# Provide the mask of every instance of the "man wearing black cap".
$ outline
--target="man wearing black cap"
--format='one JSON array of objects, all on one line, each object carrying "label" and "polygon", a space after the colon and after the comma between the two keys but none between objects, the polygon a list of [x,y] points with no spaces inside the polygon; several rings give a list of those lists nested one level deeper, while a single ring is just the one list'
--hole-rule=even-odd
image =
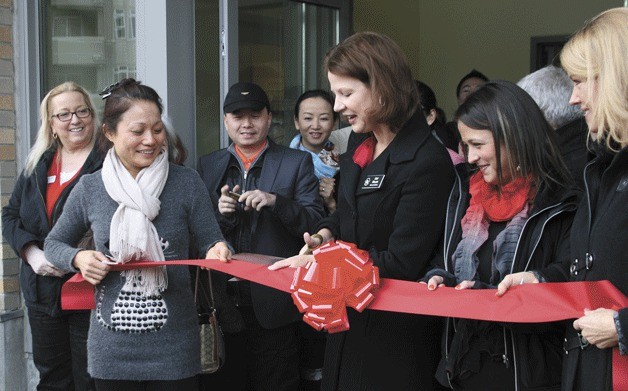
[{"label": "man wearing black cap", "polygon": [[[303,245],[303,233],[312,231],[325,212],[318,192],[318,184],[310,154],[278,145],[268,138],[272,117],[269,100],[264,90],[254,83],[240,82],[230,88],[224,102],[224,122],[232,144],[228,147],[200,158],[198,166],[199,173],[208,189],[222,232],[238,253],[252,253],[283,257],[296,255]],[[296,390],[299,382],[298,363],[298,328],[300,316],[289,294],[246,281],[230,279],[227,283],[217,283],[214,289],[224,285],[245,325],[244,331],[226,335],[227,361],[217,375],[223,377],[225,389]]]}]

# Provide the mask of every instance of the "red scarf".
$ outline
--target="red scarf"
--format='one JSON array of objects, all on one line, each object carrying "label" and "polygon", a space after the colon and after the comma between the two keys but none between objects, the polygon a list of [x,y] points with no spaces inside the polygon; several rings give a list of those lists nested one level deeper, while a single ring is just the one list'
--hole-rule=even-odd
[{"label": "red scarf", "polygon": [[507,222],[506,226],[493,241],[492,272],[490,280],[491,284],[499,282],[511,267],[516,244],[516,238],[519,238],[528,216],[531,206],[528,202],[534,193],[531,178],[519,178],[514,180],[502,187],[500,193],[496,186],[486,183],[481,172],[477,172],[470,179],[470,186],[469,191],[472,197],[469,205],[461,222],[462,236],[451,259],[458,282],[465,280],[476,280],[479,263],[477,253],[489,237],[489,229],[491,222]]},{"label": "red scarf", "polygon": [[536,193],[536,189],[530,177],[520,177],[501,187],[501,193],[496,186],[491,185],[484,181],[482,172],[478,172],[470,178],[470,193],[472,197],[470,202],[470,206],[476,205],[480,203],[489,220],[495,222],[509,221],[518,213],[522,210],[525,204],[533,199]]},{"label": "red scarf", "polygon": [[363,169],[373,161],[373,157],[375,146],[375,138],[371,136],[364,140],[356,149],[353,155],[353,159],[354,163],[358,165]]}]

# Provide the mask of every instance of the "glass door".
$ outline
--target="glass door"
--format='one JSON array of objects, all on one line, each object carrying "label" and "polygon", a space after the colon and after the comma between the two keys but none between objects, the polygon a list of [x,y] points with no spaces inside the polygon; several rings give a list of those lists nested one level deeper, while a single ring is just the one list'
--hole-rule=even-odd
[{"label": "glass door", "polygon": [[238,30],[239,80],[255,82],[264,88],[268,94],[273,112],[273,123],[270,136],[276,142],[287,146],[295,133],[293,117],[294,104],[299,95],[307,89],[326,88],[327,82],[321,71],[321,64],[325,54],[332,46],[339,42],[339,9],[294,1],[283,0],[240,0],[238,8]]},{"label": "glass door", "polygon": [[195,0],[195,44],[196,102],[195,112],[196,118],[196,157],[200,156],[221,148],[221,131],[222,117],[221,113],[220,64],[221,54],[219,34],[220,28],[220,5],[218,0]]},{"label": "glass door", "polygon": [[223,124],[222,102],[230,85],[238,81],[252,81],[263,87],[269,96],[273,113],[273,123],[269,137],[278,143],[287,145],[296,132],[293,122],[293,110],[295,101],[304,90],[318,88],[327,88],[326,76],[321,73],[321,66],[325,53],[334,45],[349,34],[351,1],[324,0],[312,1],[269,0],[196,0],[196,26],[197,142],[196,152],[199,156],[228,145],[229,141]]}]

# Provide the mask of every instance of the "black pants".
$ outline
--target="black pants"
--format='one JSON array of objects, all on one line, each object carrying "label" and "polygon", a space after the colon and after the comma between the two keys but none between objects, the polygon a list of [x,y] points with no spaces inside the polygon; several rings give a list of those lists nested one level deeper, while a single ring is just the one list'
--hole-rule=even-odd
[{"label": "black pants", "polygon": [[95,379],[96,389],[98,391],[194,391],[198,390],[198,379],[194,377],[184,379],[167,381],[163,380],[147,381],[110,380],[100,379]]},{"label": "black pants", "polygon": [[28,309],[29,320],[32,338],[34,363],[40,375],[40,379],[37,390],[75,390],[79,391],[95,389],[93,381],[87,372],[87,348],[86,344],[89,327],[90,312],[86,311],[66,312],[60,317],[52,317],[45,313],[39,311]]},{"label": "black pants", "polygon": [[300,322],[301,341],[300,362],[300,391],[315,391],[320,390],[326,341],[327,333],[323,331],[317,331],[313,328],[304,322]]},{"label": "black pants", "polygon": [[265,329],[261,327],[255,318],[252,306],[237,307],[245,320],[246,328],[243,332],[231,334],[225,332],[226,361],[224,366],[215,374],[201,376],[201,389],[209,391],[218,390],[242,391],[259,390],[286,391],[296,391],[299,387],[299,323],[295,322],[279,328],[271,329]]}]

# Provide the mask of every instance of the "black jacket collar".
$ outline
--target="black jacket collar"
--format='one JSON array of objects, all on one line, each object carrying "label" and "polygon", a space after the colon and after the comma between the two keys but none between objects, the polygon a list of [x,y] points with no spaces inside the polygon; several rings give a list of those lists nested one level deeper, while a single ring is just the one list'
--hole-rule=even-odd
[{"label": "black jacket collar", "polygon": [[390,163],[397,164],[414,159],[419,149],[431,135],[431,131],[421,111],[417,110],[410,119],[399,131],[397,135],[392,142],[390,146]]},{"label": "black jacket collar", "polygon": [[[409,161],[414,159],[420,148],[432,134],[430,129],[421,111],[417,110],[398,132],[389,146],[389,160],[391,164],[398,164]],[[345,154],[341,155],[342,180],[347,186],[343,185],[345,198],[347,199],[351,208],[355,211],[355,196],[354,192],[361,173],[361,168],[352,161],[355,150],[371,133],[357,134],[352,132],[350,139],[351,148]]]}]

